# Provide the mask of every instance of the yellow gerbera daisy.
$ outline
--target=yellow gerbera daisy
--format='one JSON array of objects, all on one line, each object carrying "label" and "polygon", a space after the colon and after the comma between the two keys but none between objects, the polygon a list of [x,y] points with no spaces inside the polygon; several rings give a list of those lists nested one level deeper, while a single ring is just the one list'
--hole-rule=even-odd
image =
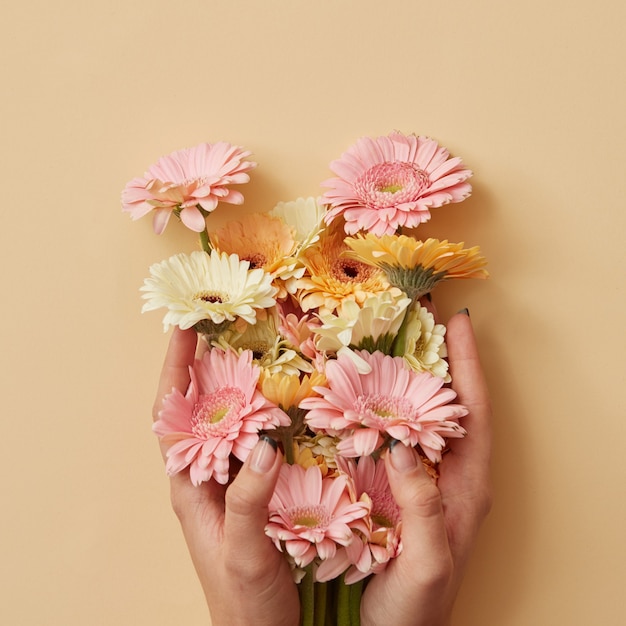
[{"label": "yellow gerbera daisy", "polygon": [[286,412],[291,408],[297,408],[302,400],[313,395],[319,395],[312,389],[316,386],[323,386],[326,380],[324,374],[319,372],[315,371],[310,376],[306,375],[301,378],[297,375],[280,372],[269,374],[267,372],[262,374],[261,383],[261,389],[264,396],[272,402],[280,407]]},{"label": "yellow gerbera daisy", "polygon": [[305,470],[314,465],[320,469],[322,476],[326,476],[329,472],[329,468],[327,463],[327,459],[321,454],[317,455],[313,452],[312,448],[307,446],[303,442],[299,443],[294,441],[292,445],[293,453],[293,464],[297,464],[302,466]]},{"label": "yellow gerbera daisy", "polygon": [[384,270],[390,283],[408,294],[414,301],[429,292],[440,281],[455,278],[487,278],[486,260],[480,253],[480,247],[464,248],[464,243],[454,243],[431,238],[423,241],[404,235],[385,235],[381,238],[369,233],[364,236],[346,238],[345,243],[354,252],[349,256],[360,261]]}]

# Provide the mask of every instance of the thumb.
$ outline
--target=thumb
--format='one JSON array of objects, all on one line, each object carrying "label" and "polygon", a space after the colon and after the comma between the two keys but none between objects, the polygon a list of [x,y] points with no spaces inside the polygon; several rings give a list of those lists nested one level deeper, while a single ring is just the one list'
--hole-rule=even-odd
[{"label": "thumb", "polygon": [[399,558],[414,571],[416,567],[426,579],[437,579],[444,575],[451,563],[451,559],[440,491],[427,473],[416,451],[398,441],[393,441],[385,460],[390,487],[393,495],[401,511],[403,549]]}]

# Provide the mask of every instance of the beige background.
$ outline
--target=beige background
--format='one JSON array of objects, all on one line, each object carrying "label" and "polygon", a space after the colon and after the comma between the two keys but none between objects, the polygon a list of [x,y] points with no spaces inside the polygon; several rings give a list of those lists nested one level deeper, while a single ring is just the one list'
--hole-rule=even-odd
[{"label": "beige background", "polygon": [[434,136],[474,169],[474,195],[466,202],[438,210],[424,233],[481,245],[490,260],[491,282],[443,286],[435,294],[444,316],[468,305],[478,334],[496,409],[494,475],[496,504],[480,538],[456,612],[458,626],[579,626],[624,624],[625,421],[624,312],[625,151],[624,6],[622,1],[532,0],[514,4],[493,0],[479,2],[235,0],[144,0],[100,2],[6,0],[0,10],[1,81],[2,271],[2,515],[0,519],[0,623],[10,626],[193,625],[208,624],[203,600],[168,501],[168,488],[149,422],[152,396],[166,341],[158,314],[141,316],[138,289],[151,263],[196,245],[191,234],[175,227],[156,238],[147,219],[134,223],[120,212],[119,195],[124,184],[165,153],[204,141],[226,140],[252,149],[260,165],[246,189],[247,208],[267,209],[279,200],[320,193],[318,183],[329,176],[328,164],[360,136],[385,134],[394,129]]}]

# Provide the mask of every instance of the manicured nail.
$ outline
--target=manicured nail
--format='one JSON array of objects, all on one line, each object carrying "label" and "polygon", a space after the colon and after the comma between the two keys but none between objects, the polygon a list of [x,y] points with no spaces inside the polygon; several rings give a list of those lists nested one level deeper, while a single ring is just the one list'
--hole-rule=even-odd
[{"label": "manicured nail", "polygon": [[277,442],[267,435],[262,435],[256,445],[251,454],[249,466],[252,471],[261,474],[267,473],[273,466],[276,454],[277,446]]},{"label": "manicured nail", "polygon": [[394,439],[390,444],[389,449],[391,457],[391,465],[399,472],[404,472],[412,469],[417,466],[417,456],[413,448],[409,447]]},{"label": "manicured nail", "polygon": [[469,317],[470,315],[469,310],[468,308],[464,308],[460,310],[459,309],[458,313],[467,315]]}]

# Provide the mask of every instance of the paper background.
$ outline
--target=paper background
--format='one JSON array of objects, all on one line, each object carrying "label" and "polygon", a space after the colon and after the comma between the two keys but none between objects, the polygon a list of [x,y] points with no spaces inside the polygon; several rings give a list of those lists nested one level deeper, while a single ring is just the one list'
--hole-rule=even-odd
[{"label": "paper background", "polygon": [[626,439],[624,307],[625,157],[624,4],[616,0],[501,3],[324,0],[91,2],[27,0],[2,3],[0,154],[4,201],[1,226],[2,512],[0,519],[0,623],[13,626],[198,625],[208,623],[206,607],[168,500],[168,487],[150,425],[150,406],[166,342],[158,313],[141,316],[138,289],[151,263],[196,245],[191,234],[173,226],[160,238],[152,234],[149,219],[134,223],[120,212],[120,189],[163,154],[204,141],[225,140],[251,148],[259,165],[245,191],[248,209],[270,209],[276,201],[318,194],[331,162],[359,137],[398,130],[434,136],[475,171],[473,198],[438,210],[423,233],[481,245],[490,262],[492,281],[449,284],[434,293],[444,318],[467,305],[475,325],[495,405],[494,508],[480,536],[455,613],[455,626],[624,624]]}]

